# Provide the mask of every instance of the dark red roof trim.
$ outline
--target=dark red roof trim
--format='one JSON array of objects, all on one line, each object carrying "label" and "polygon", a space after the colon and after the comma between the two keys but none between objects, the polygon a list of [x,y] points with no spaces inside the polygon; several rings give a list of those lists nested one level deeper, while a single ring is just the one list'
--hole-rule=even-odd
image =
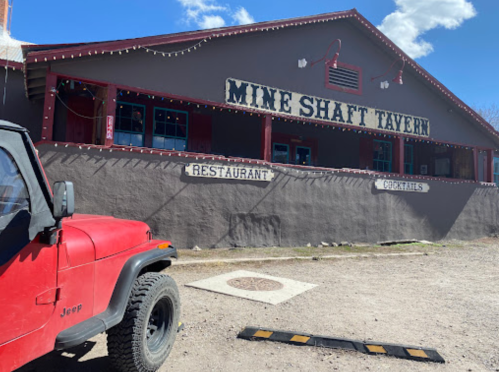
[{"label": "dark red roof trim", "polygon": [[0,66],[3,67],[8,67],[14,69],[12,70],[16,70],[17,69],[22,71],[23,69],[23,65],[22,63],[3,59],[0,59]]}]

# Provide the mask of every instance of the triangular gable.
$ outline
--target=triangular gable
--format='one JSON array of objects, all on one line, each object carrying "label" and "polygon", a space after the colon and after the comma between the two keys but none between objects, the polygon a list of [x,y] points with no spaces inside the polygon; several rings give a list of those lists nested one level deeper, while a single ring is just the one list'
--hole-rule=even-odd
[{"label": "triangular gable", "polygon": [[[202,42],[213,38],[228,37],[240,34],[273,30],[277,30],[287,27],[297,27],[308,24],[334,21],[340,19],[346,19],[368,35],[379,45],[397,58],[404,58],[406,62],[406,68],[411,67],[417,75],[443,98],[462,111],[466,116],[499,141],[499,133],[490,124],[398,47],[355,9],[350,10],[282,20],[263,22],[248,25],[236,26],[147,37],[104,42],[69,44],[23,46],[24,59],[26,75],[26,87],[30,78],[29,72],[40,68],[45,69],[49,61],[87,57],[98,55],[128,52],[131,49],[147,49],[159,45],[174,44],[192,41]],[[34,74],[34,78],[39,79],[40,74]],[[27,91],[28,96],[32,95]]]}]

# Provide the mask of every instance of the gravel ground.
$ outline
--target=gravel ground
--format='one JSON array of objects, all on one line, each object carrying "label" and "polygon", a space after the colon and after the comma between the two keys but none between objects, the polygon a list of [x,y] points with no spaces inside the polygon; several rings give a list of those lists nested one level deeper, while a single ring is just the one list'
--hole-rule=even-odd
[{"label": "gravel ground", "polygon": [[[179,284],[182,300],[182,319],[187,326],[178,336],[172,353],[161,371],[354,371],[499,371],[499,270],[499,244],[496,240],[461,248],[441,248],[438,254],[423,256],[309,261],[257,264],[219,265],[187,267],[176,266],[168,270]],[[358,339],[431,347],[437,348],[447,364],[424,363],[381,356],[371,356],[352,352],[266,342],[252,342],[235,338],[237,333],[247,325]],[[248,270],[318,284],[316,288],[276,306],[246,300],[186,287],[186,283],[239,269]],[[110,369],[106,355],[105,335],[99,335],[83,345],[64,352],[54,352],[29,364],[19,371],[25,372],[38,371],[106,371]]]}]

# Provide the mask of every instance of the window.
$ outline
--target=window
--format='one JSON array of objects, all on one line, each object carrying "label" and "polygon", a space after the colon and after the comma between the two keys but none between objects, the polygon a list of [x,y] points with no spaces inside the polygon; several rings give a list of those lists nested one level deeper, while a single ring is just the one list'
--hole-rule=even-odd
[{"label": "window", "polygon": [[144,142],[145,114],[145,106],[141,105],[122,102],[117,102],[117,108],[114,143],[120,145],[143,146]]},{"label": "window", "polygon": [[333,68],[330,64],[326,64],[326,86],[327,88],[353,94],[362,95],[362,69],[359,67],[346,64],[341,62],[337,62],[337,69]]},{"label": "window", "polygon": [[494,183],[499,186],[499,158],[494,158],[493,167],[493,175]]},{"label": "window", "polygon": [[392,168],[392,146],[391,142],[376,140],[374,140],[373,166],[373,169],[380,172],[391,172]]},{"label": "window", "polygon": [[0,217],[9,214],[16,212],[20,210],[29,208],[29,195],[26,185],[12,156],[4,149],[0,148]]},{"label": "window", "polygon": [[405,144],[404,147],[404,173],[407,174],[412,175],[413,173],[413,145],[409,145]]},{"label": "window", "polygon": [[309,147],[297,146],[296,147],[296,155],[295,164],[300,165],[310,165],[311,161],[311,150]]},{"label": "window", "polygon": [[187,147],[188,119],[188,112],[160,108],[154,107],[154,122],[153,143],[153,147],[163,149],[184,151]]},{"label": "window", "polygon": [[273,153],[272,162],[277,163],[282,163],[286,164],[289,163],[289,146],[286,144],[274,143],[273,146]]}]

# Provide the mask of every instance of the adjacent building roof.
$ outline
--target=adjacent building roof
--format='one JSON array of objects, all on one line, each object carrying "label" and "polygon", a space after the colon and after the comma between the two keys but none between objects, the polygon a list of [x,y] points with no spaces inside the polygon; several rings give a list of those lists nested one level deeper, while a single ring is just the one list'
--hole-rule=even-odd
[{"label": "adjacent building roof", "polygon": [[32,45],[34,44],[22,41],[13,38],[6,32],[0,32],[0,59],[19,63],[23,63],[23,58],[22,45]]},{"label": "adjacent building roof", "polygon": [[[497,140],[499,140],[499,133],[491,125],[404,52],[355,9],[351,10],[280,20],[256,23],[248,25],[232,26],[214,29],[187,32],[131,39],[110,41],[72,44],[28,45],[22,46],[25,63],[27,93],[29,97],[35,97],[30,92],[30,82],[29,70],[36,71],[37,66],[45,70],[49,62],[69,58],[90,57],[95,55],[108,54],[125,51],[132,49],[145,48],[160,45],[170,44],[222,37],[226,37],[246,33],[254,33],[272,30],[277,30],[287,27],[297,27],[306,24],[326,22],[344,19],[366,34],[372,41],[396,58],[404,58],[406,62],[406,69],[411,68],[421,81],[454,106],[473,122]],[[33,74],[33,79],[40,79],[40,73]],[[40,96],[40,86],[37,85],[36,95]]]}]

